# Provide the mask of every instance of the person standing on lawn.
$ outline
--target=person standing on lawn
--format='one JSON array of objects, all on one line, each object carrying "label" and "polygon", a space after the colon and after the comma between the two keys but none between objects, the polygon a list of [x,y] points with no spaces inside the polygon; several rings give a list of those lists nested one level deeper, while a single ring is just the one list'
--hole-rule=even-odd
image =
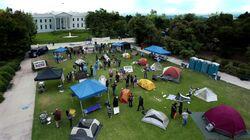
[{"label": "person standing on lawn", "polygon": [[109,92],[109,80],[107,78],[106,82],[107,92]]},{"label": "person standing on lawn", "polygon": [[133,105],[133,97],[132,93],[129,97],[128,101],[129,103],[129,107],[132,107]]},{"label": "person standing on lawn", "polygon": [[139,102],[137,110],[138,111],[139,111],[141,106],[142,108],[142,110],[144,110],[144,106],[143,103],[144,105],[143,99],[140,95],[139,97]]},{"label": "person standing on lawn", "polygon": [[133,85],[134,80],[134,76],[132,74],[130,77],[130,82],[133,87],[134,87],[134,83]]},{"label": "person standing on lawn", "polygon": [[116,71],[116,73],[115,78],[118,83],[120,78],[120,77],[118,73],[118,71]]},{"label": "person standing on lawn", "polygon": [[127,76],[126,79],[126,83],[125,87],[128,88],[129,86],[129,76]]},{"label": "person standing on lawn", "polygon": [[184,111],[182,114],[183,122],[183,126],[186,126],[187,125],[188,115],[189,115],[188,111]]},{"label": "person standing on lawn", "polygon": [[72,126],[73,117],[70,113],[69,110],[66,110],[66,114],[68,121],[69,119],[70,124],[70,128],[72,128],[73,124]]},{"label": "person standing on lawn", "polygon": [[137,76],[135,75],[133,79],[133,89],[137,84]]},{"label": "person standing on lawn", "polygon": [[93,74],[93,66],[91,64],[90,69],[90,75],[92,78]]},{"label": "person standing on lawn", "polygon": [[177,110],[177,106],[176,108],[177,103],[173,103],[175,104],[172,104],[171,109],[171,118],[174,119],[175,119]]},{"label": "person standing on lawn", "polygon": [[116,81],[114,81],[114,83],[112,85],[113,96],[117,95],[115,94],[117,83],[116,85]]},{"label": "person standing on lawn", "polygon": [[59,124],[61,120],[61,112],[57,107],[54,113],[51,113],[54,115],[54,119],[56,124],[57,129],[58,128],[61,126]]},{"label": "person standing on lawn", "polygon": [[112,117],[112,109],[110,105],[108,103],[107,107],[107,111],[109,119],[110,118]]},{"label": "person standing on lawn", "polygon": [[144,78],[147,79],[147,68],[145,66],[144,71]]}]

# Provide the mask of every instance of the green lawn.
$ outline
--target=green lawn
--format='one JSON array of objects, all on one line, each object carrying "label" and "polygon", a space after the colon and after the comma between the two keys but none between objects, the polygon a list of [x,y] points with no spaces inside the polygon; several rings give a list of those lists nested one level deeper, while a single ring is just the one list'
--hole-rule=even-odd
[{"label": "green lawn", "polygon": [[[91,37],[90,33],[88,31],[84,30],[72,30],[68,31],[59,31],[44,33],[40,33],[36,34],[34,41],[34,44],[45,44],[54,42],[55,43],[69,42],[73,42],[84,41],[86,39]],[[77,36],[79,37],[71,38],[63,38],[64,36],[68,36],[69,32],[71,32],[72,36]]]},{"label": "green lawn", "polygon": [[[87,118],[96,118],[104,125],[98,137],[99,140],[150,140],[157,139],[161,140],[166,139],[188,139],[192,140],[197,139],[204,139],[202,134],[189,116],[189,121],[186,127],[182,127],[182,121],[180,117],[175,120],[171,120],[166,131],[163,130],[155,126],[141,122],[143,115],[135,110],[138,102],[138,96],[141,95],[143,96],[146,109],[153,108],[163,112],[169,116],[170,114],[170,107],[173,102],[162,98],[162,93],[167,94],[175,94],[180,91],[186,93],[188,92],[190,86],[197,87],[208,87],[214,91],[218,96],[218,102],[208,103],[201,100],[195,97],[192,97],[192,101],[190,105],[184,104],[184,108],[188,107],[191,111],[196,112],[206,111],[210,108],[220,104],[226,104],[235,107],[241,114],[245,120],[246,125],[250,130],[250,112],[249,108],[250,104],[250,91],[221,81],[214,81],[207,76],[200,73],[190,71],[189,69],[183,69],[182,76],[180,84],[172,83],[173,82],[159,81],[155,82],[156,86],[156,90],[152,91],[147,91],[139,87],[131,88],[131,89],[135,96],[134,107],[130,109],[127,104],[123,104],[119,103],[120,107],[120,114],[109,119],[107,113],[104,103],[107,98],[107,94],[105,94],[99,98],[97,97],[82,101],[85,108],[98,102],[102,104],[102,109],[94,112],[88,115]],[[46,83],[47,91],[43,94],[36,94],[36,100],[33,127],[32,139],[37,140],[56,140],[54,139],[65,140],[69,139],[70,130],[68,121],[65,115],[65,110],[69,108],[75,108],[77,111],[77,115],[74,121],[75,125],[82,116],[81,114],[79,101],[75,98],[71,98],[69,87],[75,83],[66,83],[65,87],[66,91],[63,93],[59,93],[57,89],[58,81],[50,81]],[[42,125],[39,121],[39,113],[45,111],[52,112],[57,107],[63,111],[63,118],[61,124],[61,128],[57,129],[54,123],[50,125]],[[72,66],[73,60],[67,61],[56,65],[52,58],[52,54],[50,54],[43,57],[48,60],[49,65],[52,66],[64,68],[64,74],[65,74],[72,70]],[[122,65],[131,65],[132,61],[138,60],[139,56],[131,60],[121,58],[121,54],[117,53],[116,56],[122,59]],[[134,74],[136,74],[138,78],[142,78],[143,74],[141,70],[140,66],[134,65]],[[86,60],[89,64],[93,64],[95,60],[95,54],[88,54]],[[117,93],[120,92],[121,88],[125,86],[125,80],[119,83]],[[107,76],[108,72],[103,70],[98,71],[99,76],[103,74]],[[152,72],[147,75],[150,77],[154,74],[159,72]],[[173,64],[165,62],[163,65],[168,66]],[[158,101],[154,97],[162,99],[161,103]],[[148,59],[151,65],[154,62],[150,59]]]}]

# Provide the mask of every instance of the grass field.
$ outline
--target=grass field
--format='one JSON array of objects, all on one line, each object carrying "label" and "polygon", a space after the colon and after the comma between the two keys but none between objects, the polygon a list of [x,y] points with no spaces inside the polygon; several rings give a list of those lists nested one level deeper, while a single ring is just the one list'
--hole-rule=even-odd
[{"label": "grass field", "polygon": [[[34,44],[45,44],[54,42],[55,43],[69,42],[73,42],[84,41],[86,39],[91,37],[90,33],[89,33],[85,30],[72,30],[68,31],[59,31],[44,33],[40,33],[36,34],[34,42]],[[72,36],[77,36],[79,37],[71,38],[63,38],[64,36],[68,36],[69,32],[71,32]]]},{"label": "grass field", "polygon": [[[194,72],[188,69],[184,69],[182,72],[182,76],[180,84],[169,82],[159,80],[155,82],[157,88],[153,91],[147,91],[139,87],[130,88],[135,96],[133,108],[129,108],[127,104],[123,104],[119,103],[120,107],[120,114],[109,119],[107,113],[104,103],[107,98],[107,94],[103,94],[103,96],[89,99],[83,101],[84,108],[88,107],[98,102],[102,104],[102,109],[87,115],[87,118],[96,118],[104,125],[99,134],[98,140],[151,140],[155,139],[160,140],[166,139],[191,140],[205,139],[202,134],[189,116],[187,127],[182,127],[182,120],[179,116],[176,120],[171,120],[171,119],[166,131],[163,130],[155,126],[141,122],[143,116],[141,112],[137,112],[136,109],[138,101],[138,96],[142,95],[144,99],[144,104],[146,109],[152,108],[163,112],[169,116],[170,114],[170,107],[173,102],[169,100],[163,99],[162,94],[175,94],[179,92],[186,94],[191,86],[196,87],[208,87],[214,91],[218,96],[218,101],[210,103],[205,102],[195,97],[192,97],[192,101],[190,105],[184,103],[184,108],[188,107],[192,112],[204,112],[210,108],[220,104],[224,104],[232,106],[240,112],[244,119],[249,130],[250,128],[250,112],[249,108],[250,104],[250,91],[221,81],[215,81],[207,76],[200,73]],[[65,115],[65,110],[69,108],[75,108],[77,111],[77,115],[74,121],[75,125],[82,116],[81,114],[79,101],[75,98],[71,98],[71,92],[68,88],[75,83],[65,83],[65,89],[66,89],[64,93],[59,93],[57,89],[58,81],[50,81],[46,83],[47,91],[43,94],[37,94],[35,108],[32,138],[34,140],[56,140],[54,139],[63,140],[68,140],[71,129],[69,127],[69,123]],[[54,122],[50,125],[42,125],[39,121],[39,114],[43,111],[53,112],[56,107],[60,108],[63,112],[63,116],[60,129],[56,129]],[[74,57],[74,60],[69,60],[60,64],[56,64],[53,60],[52,54],[44,55],[44,59],[48,60],[49,65],[57,67],[64,68],[64,73],[65,75],[72,70],[72,65],[76,57]],[[138,60],[139,56],[129,60],[122,58],[121,54],[117,53],[116,56],[122,59],[122,65],[131,65],[132,61]],[[140,66],[133,65],[134,71],[138,78],[139,79],[143,77]],[[95,54],[88,54],[85,60],[90,64],[94,64],[95,60]],[[125,81],[121,81],[118,86],[117,95],[121,90],[121,88],[125,87]],[[97,71],[98,76],[103,75],[107,76],[109,72],[102,70]],[[160,73],[162,72],[148,72],[148,77],[152,77],[152,74]],[[173,64],[165,62],[164,61],[163,66],[168,66]],[[151,65],[154,61],[149,58],[149,62]],[[157,101],[155,98],[161,99],[161,102]]]}]

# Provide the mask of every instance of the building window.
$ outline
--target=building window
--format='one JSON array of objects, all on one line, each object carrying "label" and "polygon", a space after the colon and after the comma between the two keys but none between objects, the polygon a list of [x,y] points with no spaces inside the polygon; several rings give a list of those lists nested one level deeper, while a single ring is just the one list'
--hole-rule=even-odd
[{"label": "building window", "polygon": [[50,22],[53,20],[49,19],[49,23]]},{"label": "building window", "polygon": [[77,23],[77,27],[79,27],[79,23]]},{"label": "building window", "polygon": [[75,24],[73,24],[73,29],[75,26]]},{"label": "building window", "polygon": [[72,20],[74,21],[74,17]]},{"label": "building window", "polygon": [[83,21],[83,18],[81,18],[81,21]]},{"label": "building window", "polygon": [[47,29],[47,25],[45,25],[45,29]]},{"label": "building window", "polygon": [[81,23],[81,27],[83,27],[83,23]]},{"label": "building window", "polygon": [[77,21],[79,21],[79,18],[77,18]]},{"label": "building window", "polygon": [[42,23],[42,19],[40,19],[40,23]]},{"label": "building window", "polygon": [[50,23],[50,29],[52,29],[52,25]]},{"label": "building window", "polygon": [[47,22],[47,19],[45,19],[45,22]]},{"label": "building window", "polygon": [[37,23],[37,20],[34,21]]},{"label": "building window", "polygon": [[43,28],[41,24],[40,27],[41,31]]}]

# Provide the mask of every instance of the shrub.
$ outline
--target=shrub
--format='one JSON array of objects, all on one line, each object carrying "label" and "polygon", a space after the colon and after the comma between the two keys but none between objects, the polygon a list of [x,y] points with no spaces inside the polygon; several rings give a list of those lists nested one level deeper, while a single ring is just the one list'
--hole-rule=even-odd
[{"label": "shrub", "polygon": [[7,89],[9,83],[6,83],[2,81],[0,81],[0,92],[5,92]]},{"label": "shrub", "polygon": [[0,76],[1,74],[2,78],[9,82],[9,80],[10,82],[13,76],[9,73],[4,71],[0,71]]},{"label": "shrub", "polygon": [[15,73],[15,69],[14,69],[10,66],[8,66],[8,64],[0,68],[0,71],[8,72],[9,74],[14,75]]},{"label": "shrub", "polygon": [[12,62],[8,63],[8,66],[12,67],[15,71],[19,70],[20,65],[20,61],[18,60],[13,60]]},{"label": "shrub", "polygon": [[3,93],[0,92],[0,103],[4,100]]}]

